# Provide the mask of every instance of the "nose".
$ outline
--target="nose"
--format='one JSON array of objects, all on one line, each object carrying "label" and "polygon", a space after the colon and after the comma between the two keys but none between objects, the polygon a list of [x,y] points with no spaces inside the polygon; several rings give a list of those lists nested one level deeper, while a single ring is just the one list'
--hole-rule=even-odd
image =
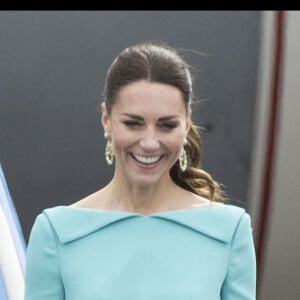
[{"label": "nose", "polygon": [[140,140],[140,147],[146,152],[153,152],[159,149],[160,144],[159,141],[158,137],[156,133],[152,131],[148,131],[144,133]]}]

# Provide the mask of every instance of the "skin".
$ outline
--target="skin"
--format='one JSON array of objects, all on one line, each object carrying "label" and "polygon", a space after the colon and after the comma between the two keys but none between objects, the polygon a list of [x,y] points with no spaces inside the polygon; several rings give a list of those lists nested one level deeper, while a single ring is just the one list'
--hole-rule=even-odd
[{"label": "skin", "polygon": [[161,211],[181,209],[211,205],[210,201],[185,190],[175,184],[170,177],[169,172],[171,168],[177,160],[182,146],[190,128],[190,112],[186,110],[181,91],[174,86],[145,81],[138,81],[122,88],[119,92],[109,115],[104,102],[102,106],[102,125],[112,143],[115,160],[115,168],[114,175],[110,183],[99,191],[78,202],[74,206],[113,210],[130,211],[145,214]]}]

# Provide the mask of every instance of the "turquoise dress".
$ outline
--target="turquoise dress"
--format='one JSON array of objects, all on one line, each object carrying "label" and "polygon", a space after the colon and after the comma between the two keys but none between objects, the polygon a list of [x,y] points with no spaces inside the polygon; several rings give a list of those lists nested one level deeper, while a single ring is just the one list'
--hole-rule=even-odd
[{"label": "turquoise dress", "polygon": [[231,205],[219,205],[209,207],[181,209],[154,213],[149,215],[120,211],[98,210],[65,206],[58,206],[44,210],[36,219],[30,235],[26,264],[25,300],[195,300],[255,300],[256,268],[254,246],[250,218],[244,209]]}]

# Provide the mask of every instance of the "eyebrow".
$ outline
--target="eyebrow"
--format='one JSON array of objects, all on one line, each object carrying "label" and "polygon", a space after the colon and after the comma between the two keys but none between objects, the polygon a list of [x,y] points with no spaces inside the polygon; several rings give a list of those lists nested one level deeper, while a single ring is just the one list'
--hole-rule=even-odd
[{"label": "eyebrow", "polygon": [[[139,120],[141,121],[145,119],[142,116],[134,114],[128,113],[122,113],[121,115],[129,117],[133,119]],[[179,118],[179,115],[170,115],[166,116],[159,118],[159,121],[165,121],[173,119]]]}]

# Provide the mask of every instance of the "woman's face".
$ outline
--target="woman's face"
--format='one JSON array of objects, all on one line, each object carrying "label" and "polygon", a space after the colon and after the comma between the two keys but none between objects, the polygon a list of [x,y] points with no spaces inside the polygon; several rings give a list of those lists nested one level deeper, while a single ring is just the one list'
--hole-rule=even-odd
[{"label": "woman's face", "polygon": [[122,176],[125,180],[131,184],[143,187],[147,187],[154,186],[164,179],[169,178],[169,171],[178,158],[180,150],[187,135],[190,125],[190,115],[186,109],[181,91],[174,86],[163,84],[144,81],[138,81],[122,88],[119,92],[110,114],[108,114],[105,105],[102,106],[102,121],[104,128],[111,140],[116,163],[115,177]]}]

